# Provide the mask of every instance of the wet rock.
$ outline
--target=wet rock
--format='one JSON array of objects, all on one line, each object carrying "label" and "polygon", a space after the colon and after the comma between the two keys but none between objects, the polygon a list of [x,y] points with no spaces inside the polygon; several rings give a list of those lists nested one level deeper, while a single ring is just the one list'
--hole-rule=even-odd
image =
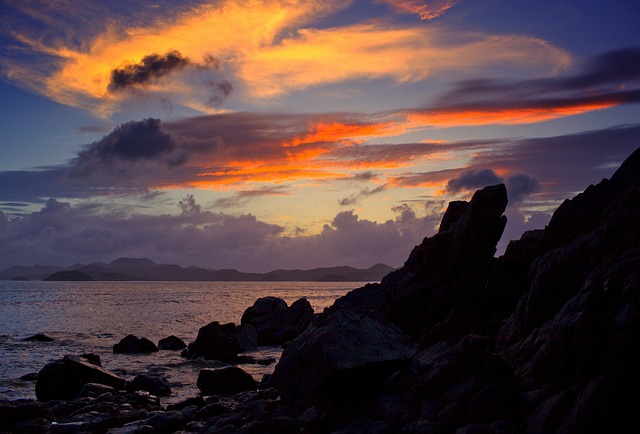
[{"label": "wet rock", "polygon": [[255,389],[257,384],[251,375],[240,368],[236,367],[227,367],[220,369],[204,369],[200,371],[197,381],[197,386],[203,394],[215,394],[219,393],[226,394],[231,394]]},{"label": "wet rock", "polygon": [[126,390],[130,392],[139,391],[146,391],[156,396],[162,397],[171,395],[171,389],[168,381],[166,378],[159,376],[137,375],[134,379],[126,384]]},{"label": "wet rock", "polygon": [[165,338],[159,340],[157,347],[161,350],[169,350],[174,351],[181,350],[187,347],[186,343],[178,337],[172,335]]},{"label": "wet rock", "polygon": [[87,397],[95,398],[105,393],[114,393],[117,391],[114,388],[103,384],[95,383],[86,383],[83,387],[78,395],[78,399],[82,398]]},{"label": "wet rock", "polygon": [[125,384],[125,380],[106,370],[90,363],[85,359],[75,356],[66,356],[62,359],[45,365],[38,374],[38,379],[36,383],[36,396],[39,401],[47,401],[59,399],[66,400],[72,400],[76,398],[86,383],[96,383],[103,384],[118,389],[124,389]]},{"label": "wet rock", "polygon": [[314,312],[308,300],[303,298],[296,301],[289,307],[285,301],[276,297],[264,297],[255,301],[254,305],[246,309],[241,320],[241,324],[248,324],[254,327],[257,332],[257,340],[259,345],[280,345],[295,338],[303,332],[313,318]]},{"label": "wet rock", "polygon": [[98,355],[91,353],[84,353],[79,356],[87,360],[88,362],[100,367],[102,366],[101,359]]},{"label": "wet rock", "polygon": [[152,342],[146,338],[139,338],[135,336],[130,334],[128,335],[113,346],[113,352],[116,353],[132,354],[141,353],[149,353],[158,351],[158,347]]},{"label": "wet rock", "polygon": [[222,325],[218,322],[213,322],[199,329],[196,340],[189,344],[188,348],[183,351],[182,355],[190,359],[201,357],[212,360],[226,361],[227,362],[235,360],[238,354],[238,346],[236,338],[236,329],[235,324],[231,323]]}]

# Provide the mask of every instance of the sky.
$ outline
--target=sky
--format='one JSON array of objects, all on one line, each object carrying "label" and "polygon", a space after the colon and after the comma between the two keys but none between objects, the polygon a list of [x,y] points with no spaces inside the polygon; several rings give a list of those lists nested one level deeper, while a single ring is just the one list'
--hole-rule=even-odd
[{"label": "sky", "polygon": [[640,144],[640,2],[633,0],[433,0],[311,0],[141,1],[0,0],[0,269],[15,265],[109,262],[119,257],[146,257],[158,262],[251,272],[344,265],[366,268],[380,262],[399,268],[413,247],[435,232],[449,201],[470,199],[475,189],[504,182],[509,194],[508,223],[496,254],[527,230],[543,228],[558,204],[611,174]]}]

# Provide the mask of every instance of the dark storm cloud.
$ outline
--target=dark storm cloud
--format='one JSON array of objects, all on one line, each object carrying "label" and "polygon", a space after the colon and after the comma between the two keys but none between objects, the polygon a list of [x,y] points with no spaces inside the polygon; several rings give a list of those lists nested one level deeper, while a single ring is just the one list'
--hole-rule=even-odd
[{"label": "dark storm cloud", "polygon": [[183,69],[190,64],[189,60],[181,55],[178,51],[171,51],[163,55],[156,54],[156,53],[145,56],[139,63],[126,65],[121,68],[114,69],[111,73],[111,78],[107,89],[111,92],[115,92],[138,86],[144,86],[155,82],[162,77],[167,75],[174,71]]},{"label": "dark storm cloud", "polygon": [[430,108],[425,108],[424,112],[445,110],[456,111],[470,111],[498,109],[563,109],[604,105],[637,104],[640,100],[640,47],[631,47],[601,54],[587,61],[580,70],[571,75],[565,76],[519,81],[494,80],[488,79],[472,80],[460,83],[451,91],[442,95]]},{"label": "dark storm cloud", "polygon": [[77,163],[81,165],[88,160],[92,161],[99,160],[103,162],[108,162],[116,160],[129,161],[157,159],[171,153],[176,146],[174,139],[161,129],[161,123],[159,119],[148,118],[141,121],[131,121],[118,126],[109,134],[103,138],[93,143],[85,150],[80,152]]}]

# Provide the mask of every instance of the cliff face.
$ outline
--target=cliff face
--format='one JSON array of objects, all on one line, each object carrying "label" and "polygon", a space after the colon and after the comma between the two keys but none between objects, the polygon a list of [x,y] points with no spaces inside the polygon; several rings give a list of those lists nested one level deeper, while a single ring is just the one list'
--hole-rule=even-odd
[{"label": "cliff face", "polygon": [[[520,240],[511,242],[502,258],[492,258],[505,225],[506,189],[501,185],[480,189],[469,202],[451,202],[438,232],[413,249],[404,267],[387,275],[381,282],[352,291],[329,308],[285,352],[270,382],[286,397],[303,397],[287,404],[313,431],[355,426],[362,430],[377,426],[392,432],[516,432],[534,433],[637,432],[633,413],[639,403],[640,378],[636,373],[640,360],[640,149],[630,156],[611,178],[562,203],[545,229],[526,233]],[[385,339],[369,340],[357,324],[365,324]],[[359,405],[336,405],[336,396],[347,396]],[[359,343],[348,348],[330,343],[342,339]],[[378,359],[367,360],[368,354],[378,354]],[[314,384],[313,390],[304,390],[305,384]],[[388,350],[380,357],[380,345]],[[391,343],[403,343],[400,349]]]}]

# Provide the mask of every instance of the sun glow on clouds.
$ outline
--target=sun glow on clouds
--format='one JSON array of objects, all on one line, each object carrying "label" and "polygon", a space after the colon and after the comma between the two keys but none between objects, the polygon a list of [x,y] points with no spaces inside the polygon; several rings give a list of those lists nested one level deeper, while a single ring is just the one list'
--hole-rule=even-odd
[{"label": "sun glow on clouds", "polygon": [[449,9],[458,4],[462,0],[378,0],[381,2],[387,3],[400,12],[411,14],[415,14],[419,16],[421,20],[430,20],[438,17],[445,13]]},{"label": "sun glow on clouds", "polygon": [[[266,99],[311,87],[359,79],[390,78],[399,83],[416,82],[431,75],[460,70],[520,66],[531,72],[548,72],[567,66],[571,59],[565,52],[538,39],[525,36],[452,33],[438,26],[413,26],[395,27],[378,23],[363,23],[330,28],[309,27],[320,18],[337,13],[352,2],[335,0],[255,0],[244,2],[227,0],[215,5],[203,4],[172,19],[164,18],[144,26],[117,25],[109,21],[102,32],[81,47],[68,43],[54,42],[32,35],[15,35],[18,39],[32,50],[55,57],[57,68],[53,72],[34,70],[25,64],[8,65],[8,74],[60,103],[90,110],[101,116],[108,116],[117,111],[126,100],[144,94],[170,100],[202,112],[218,112],[216,105],[230,93],[232,84],[244,98]],[[163,56],[176,52],[181,58],[181,66],[150,77],[125,92],[114,91],[113,74],[139,65],[151,56]],[[202,93],[220,91],[225,84],[230,86],[225,92],[203,100]],[[208,59],[217,59],[215,67],[203,68]]]}]

